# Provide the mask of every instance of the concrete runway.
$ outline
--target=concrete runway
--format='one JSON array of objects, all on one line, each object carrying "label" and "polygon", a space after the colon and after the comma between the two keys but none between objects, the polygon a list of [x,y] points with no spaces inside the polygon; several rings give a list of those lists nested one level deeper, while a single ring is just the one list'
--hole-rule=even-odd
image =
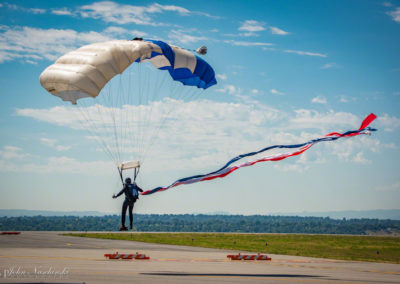
[{"label": "concrete runway", "polygon": [[[169,245],[149,244],[137,242],[80,238],[76,237],[60,236],[58,232],[23,232],[19,235],[0,235],[0,283],[158,283],[204,283],[208,282],[233,283],[400,283],[400,265],[376,263],[333,260],[277,255],[269,255],[273,261],[232,261],[226,258],[226,254],[237,253],[232,251]],[[149,260],[109,260],[104,258],[104,254],[117,252],[122,253],[144,253],[152,258]]]}]

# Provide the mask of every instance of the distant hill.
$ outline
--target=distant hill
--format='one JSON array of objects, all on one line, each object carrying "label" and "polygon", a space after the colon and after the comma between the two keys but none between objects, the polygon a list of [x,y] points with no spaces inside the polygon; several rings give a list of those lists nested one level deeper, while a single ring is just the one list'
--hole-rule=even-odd
[{"label": "distant hill", "polygon": [[400,209],[393,209],[391,210],[372,210],[358,211],[354,210],[340,211],[316,212],[308,212],[306,211],[298,213],[284,213],[270,214],[272,215],[289,216],[312,217],[329,217],[333,219],[344,219],[342,218],[351,219],[361,219],[365,218],[370,219],[383,219],[400,220]]},{"label": "distant hill", "polygon": [[6,217],[4,216],[10,217],[31,216],[76,216],[80,217],[87,216],[101,216],[113,214],[114,213],[107,213],[95,211],[57,211],[35,210],[13,209],[0,209],[0,217]]},{"label": "distant hill", "polygon": [[[134,214],[134,221],[135,230],[145,232],[226,232],[249,233],[294,233],[317,234],[342,234],[400,236],[400,220],[356,219],[333,219],[325,217],[274,216],[251,215],[251,216],[236,215],[174,214]],[[107,231],[118,230],[120,226],[120,215],[95,216],[38,216],[0,217],[0,231]]]},{"label": "distant hill", "polygon": [[[314,212],[307,212],[277,213],[262,214],[262,215],[279,216],[288,216],[311,217],[329,217],[333,219],[344,219],[342,218],[351,219],[378,219],[382,220],[387,219],[396,220],[400,220],[400,209],[393,209],[391,210],[372,210],[358,211],[354,210],[340,211]],[[0,217],[8,216],[8,217],[31,216],[76,216],[80,217],[87,216],[99,216],[112,215],[116,213],[93,211],[57,211],[35,210],[13,209],[0,209]],[[201,214],[206,215],[233,215],[228,212],[216,211],[218,212],[204,213],[193,213],[197,215]]]}]

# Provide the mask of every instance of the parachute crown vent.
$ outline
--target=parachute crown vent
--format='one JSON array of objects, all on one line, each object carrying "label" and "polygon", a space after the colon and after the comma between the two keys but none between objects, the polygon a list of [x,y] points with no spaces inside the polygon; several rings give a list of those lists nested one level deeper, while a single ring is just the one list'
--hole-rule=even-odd
[{"label": "parachute crown vent", "polygon": [[125,161],[127,162],[122,162],[118,167],[121,171],[123,170],[140,168],[140,161]]}]

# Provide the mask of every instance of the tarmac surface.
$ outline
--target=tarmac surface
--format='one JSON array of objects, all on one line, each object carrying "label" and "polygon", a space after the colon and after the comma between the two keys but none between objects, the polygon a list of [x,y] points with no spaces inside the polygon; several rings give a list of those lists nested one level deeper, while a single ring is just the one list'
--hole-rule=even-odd
[{"label": "tarmac surface", "polygon": [[[0,235],[0,283],[159,283],[207,283],[211,282],[224,283],[400,283],[400,264],[393,264],[347,261],[277,255],[270,255],[272,261],[232,261],[227,258],[227,254],[236,254],[240,251],[232,251],[180,246],[153,244],[129,241],[108,240],[63,236],[58,232],[21,232],[21,235]],[[104,254],[117,252],[122,253],[143,253],[150,256],[150,260],[110,260],[105,258]]]}]

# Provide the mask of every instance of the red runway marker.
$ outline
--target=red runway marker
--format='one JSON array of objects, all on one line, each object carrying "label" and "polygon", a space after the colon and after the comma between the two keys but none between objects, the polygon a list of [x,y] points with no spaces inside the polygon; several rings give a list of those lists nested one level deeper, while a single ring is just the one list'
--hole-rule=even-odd
[{"label": "red runway marker", "polygon": [[1,235],[17,235],[22,233],[20,232],[13,232],[9,231],[11,232],[1,232]]},{"label": "red runway marker", "polygon": [[121,254],[117,252],[114,254],[104,254],[105,257],[111,259],[131,259],[146,260],[151,258],[149,257],[144,254],[140,254],[137,252],[134,254]]},{"label": "red runway marker", "polygon": [[230,258],[232,260],[271,260],[271,258],[266,255],[256,254],[258,255],[241,255],[240,253],[236,255],[227,255],[227,258]]}]

